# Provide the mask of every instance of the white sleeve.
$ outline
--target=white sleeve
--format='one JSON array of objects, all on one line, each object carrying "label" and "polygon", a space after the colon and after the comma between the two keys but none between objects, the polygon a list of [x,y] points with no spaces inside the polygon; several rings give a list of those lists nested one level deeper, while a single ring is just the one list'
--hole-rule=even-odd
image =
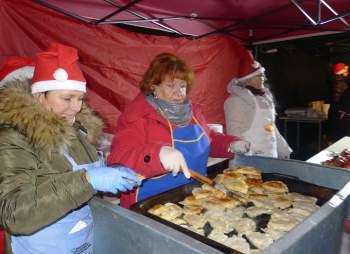
[{"label": "white sleeve", "polygon": [[230,95],[226,100],[224,104],[225,120],[226,124],[226,128],[227,134],[241,137],[244,132],[249,128],[252,122],[252,117],[251,106],[247,104],[244,100],[236,96]]}]

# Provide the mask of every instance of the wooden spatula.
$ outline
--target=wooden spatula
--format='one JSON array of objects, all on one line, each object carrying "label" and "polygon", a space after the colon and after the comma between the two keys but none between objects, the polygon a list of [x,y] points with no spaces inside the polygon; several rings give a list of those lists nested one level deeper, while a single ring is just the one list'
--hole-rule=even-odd
[{"label": "wooden spatula", "polygon": [[189,170],[191,177],[197,180],[202,183],[214,186],[215,184],[215,182],[211,179],[191,169],[189,169]]},{"label": "wooden spatula", "polygon": [[198,172],[191,169],[189,169],[191,177],[202,183],[210,185],[219,190],[223,192],[227,195],[231,195],[231,193],[223,186],[217,183],[213,180],[199,173]]}]

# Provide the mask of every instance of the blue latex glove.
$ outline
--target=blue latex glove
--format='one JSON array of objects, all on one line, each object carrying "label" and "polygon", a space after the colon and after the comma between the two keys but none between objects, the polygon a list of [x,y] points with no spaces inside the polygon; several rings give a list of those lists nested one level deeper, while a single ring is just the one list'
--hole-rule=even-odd
[{"label": "blue latex glove", "polygon": [[87,171],[90,183],[96,191],[109,192],[116,194],[120,191],[124,192],[131,190],[135,187],[140,184],[140,180],[137,178],[136,173],[128,168],[120,166],[116,168],[103,166],[101,167],[96,167],[88,168]]}]

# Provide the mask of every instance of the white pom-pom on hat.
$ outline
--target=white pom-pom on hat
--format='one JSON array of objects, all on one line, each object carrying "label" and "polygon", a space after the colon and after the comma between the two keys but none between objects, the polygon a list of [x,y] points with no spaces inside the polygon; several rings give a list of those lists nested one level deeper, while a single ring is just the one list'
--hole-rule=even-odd
[{"label": "white pom-pom on hat", "polygon": [[67,70],[66,72],[63,68],[60,68],[56,69],[56,70],[53,75],[56,80],[59,81],[64,81],[68,80],[68,75]]}]

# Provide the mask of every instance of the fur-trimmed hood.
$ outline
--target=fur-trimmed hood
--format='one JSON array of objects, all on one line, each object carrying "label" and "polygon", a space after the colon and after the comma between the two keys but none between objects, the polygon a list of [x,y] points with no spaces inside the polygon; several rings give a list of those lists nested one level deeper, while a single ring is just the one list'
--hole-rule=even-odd
[{"label": "fur-trimmed hood", "polygon": [[0,125],[6,125],[15,128],[28,138],[28,142],[36,149],[50,153],[55,150],[62,151],[69,145],[69,141],[75,132],[74,128],[80,128],[86,131],[88,135],[88,139],[94,144],[102,132],[103,124],[102,120],[87,106],[84,103],[82,109],[76,116],[76,122],[73,127],[68,125],[66,121],[52,112],[48,112],[42,105],[33,98],[30,89],[29,81],[16,81],[8,82],[5,87],[0,88]]}]

